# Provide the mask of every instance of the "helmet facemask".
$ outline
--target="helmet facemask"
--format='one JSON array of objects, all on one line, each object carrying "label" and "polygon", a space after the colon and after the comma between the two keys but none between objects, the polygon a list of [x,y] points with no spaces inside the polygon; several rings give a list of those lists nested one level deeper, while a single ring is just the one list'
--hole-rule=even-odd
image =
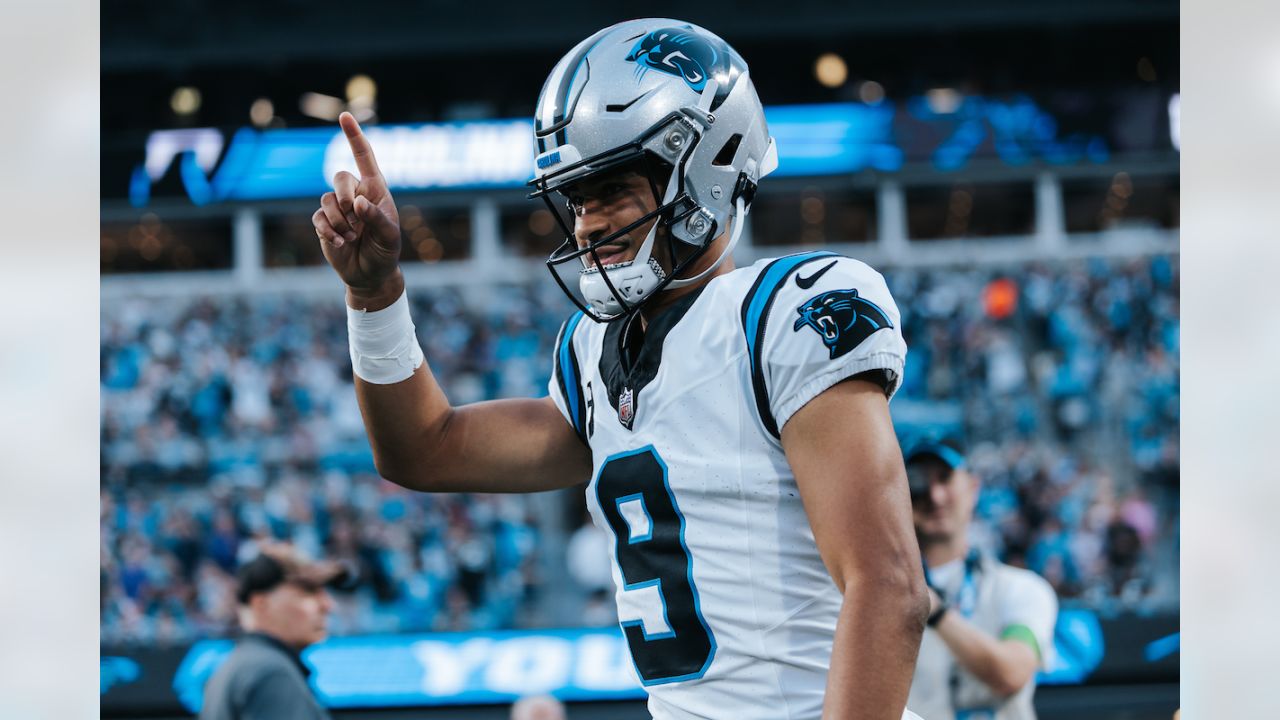
[{"label": "helmet facemask", "polygon": [[[566,235],[564,241],[550,256],[546,263],[560,287],[585,314],[598,322],[609,322],[631,314],[652,297],[660,293],[697,260],[721,231],[714,219],[701,212],[684,185],[683,165],[700,139],[695,126],[675,115],[654,129],[650,136],[606,154],[570,165],[531,183],[537,188],[529,197],[542,197]],[[643,177],[653,200],[651,208],[633,221],[580,247],[574,230],[579,211],[572,201],[576,189],[628,171]],[[606,265],[601,262],[602,249],[648,226],[647,233],[632,259]],[[674,164],[648,148],[655,137],[667,155],[675,160]],[[578,293],[571,291],[575,273]]]},{"label": "helmet facemask", "polygon": [[[622,22],[593,34],[571,49],[553,69],[542,89],[534,116],[535,167],[531,198],[541,197],[561,223],[566,240],[546,261],[559,286],[582,311],[597,322],[626,317],[659,292],[703,284],[731,254],[759,180],[776,166],[776,150],[744,61],[725,41],[699,27],[677,20],[653,18]],[[608,223],[606,237],[587,237],[595,229],[578,224],[574,213],[565,214],[554,196],[571,196],[574,186],[617,171],[631,162],[648,179],[653,200],[642,215],[627,214]],[[601,268],[600,260],[616,253],[609,245],[626,239],[638,252],[634,259]],[[691,272],[701,255],[731,226],[730,238],[714,260]],[[575,223],[589,243],[580,248],[574,234]],[[637,247],[632,241],[637,230],[648,233]]]}]

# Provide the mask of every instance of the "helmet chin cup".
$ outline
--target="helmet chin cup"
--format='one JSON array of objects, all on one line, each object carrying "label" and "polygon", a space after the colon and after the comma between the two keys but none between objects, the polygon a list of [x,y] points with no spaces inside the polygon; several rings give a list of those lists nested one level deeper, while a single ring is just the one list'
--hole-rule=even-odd
[{"label": "helmet chin cup", "polygon": [[[583,268],[579,278],[579,287],[584,299],[602,317],[614,319],[636,308],[662,288],[667,274],[652,255],[652,250],[663,215],[658,210],[658,216],[632,260],[606,266],[602,269],[595,267]],[[671,200],[671,187],[659,207],[665,207]]]},{"label": "helmet chin cup", "polygon": [[606,266],[603,271],[596,268],[584,269],[579,276],[579,288],[584,299],[596,313],[605,318],[618,317],[638,306],[652,295],[665,278],[666,274],[656,260],[650,257],[646,262],[629,261],[612,266]]}]

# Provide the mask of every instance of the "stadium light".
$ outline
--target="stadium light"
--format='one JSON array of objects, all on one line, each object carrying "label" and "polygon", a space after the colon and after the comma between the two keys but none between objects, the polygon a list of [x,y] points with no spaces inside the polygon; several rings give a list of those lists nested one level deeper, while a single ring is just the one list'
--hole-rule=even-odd
[{"label": "stadium light", "polygon": [[267,98],[258,98],[252,104],[249,113],[251,121],[256,127],[265,127],[269,125],[274,115],[274,106],[271,100]]},{"label": "stadium light", "polygon": [[860,100],[869,105],[878,105],[885,99],[885,91],[882,85],[875,81],[866,81],[860,84],[858,92]]},{"label": "stadium light", "polygon": [[308,117],[328,121],[336,121],[341,112],[345,109],[345,105],[341,99],[332,96],[311,92],[306,92],[301,96],[299,106],[301,112]]},{"label": "stadium light", "polygon": [[371,122],[375,117],[377,86],[373,79],[363,74],[357,74],[349,79],[345,88],[345,92],[348,103],[347,107],[360,122]]},{"label": "stadium light", "polygon": [[171,108],[178,116],[188,116],[197,112],[200,108],[202,100],[201,94],[199,90],[193,87],[185,86],[176,89],[172,95],[170,101]]},{"label": "stadium light", "polygon": [[952,114],[958,110],[962,101],[962,94],[953,88],[942,87],[928,90],[925,94],[926,101],[931,111],[936,114]]},{"label": "stadium light", "polygon": [[368,75],[358,74],[349,79],[346,85],[345,90],[347,101],[354,104],[363,101],[372,103],[376,98],[377,90],[377,85]]},{"label": "stadium light", "polygon": [[828,88],[836,88],[841,86],[846,82],[848,75],[847,65],[842,57],[834,53],[824,53],[817,58],[814,67],[814,74],[819,83]]}]

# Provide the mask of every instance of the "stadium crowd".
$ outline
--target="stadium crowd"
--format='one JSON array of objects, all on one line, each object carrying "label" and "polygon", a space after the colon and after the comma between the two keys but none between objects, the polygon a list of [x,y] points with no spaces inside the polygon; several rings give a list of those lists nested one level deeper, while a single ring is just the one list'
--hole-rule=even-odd
[{"label": "stadium crowd", "polygon": [[[334,634],[530,626],[556,621],[546,607],[545,568],[565,563],[539,555],[541,532],[528,497],[408,493],[376,476],[352,388],[343,309],[334,299],[264,294],[158,302],[139,298],[103,301],[101,325],[101,560],[103,642],[171,642],[229,634],[235,626],[233,569],[265,538],[289,539],[307,553],[343,559],[359,570],[357,586],[337,594]],[[1047,577],[1063,598],[1101,607],[1176,605],[1178,516],[1178,258],[1156,256],[1016,268],[900,270],[885,272],[901,310],[910,356],[894,416],[903,432],[942,430],[966,436],[972,464],[984,482],[978,513],[979,542]],[[414,292],[413,311],[423,349],[453,402],[545,394],[551,346],[569,305],[545,283],[535,288],[498,287],[479,308],[451,289]],[[590,622],[608,622],[612,604],[602,601],[599,572],[578,573],[579,582]]]}]

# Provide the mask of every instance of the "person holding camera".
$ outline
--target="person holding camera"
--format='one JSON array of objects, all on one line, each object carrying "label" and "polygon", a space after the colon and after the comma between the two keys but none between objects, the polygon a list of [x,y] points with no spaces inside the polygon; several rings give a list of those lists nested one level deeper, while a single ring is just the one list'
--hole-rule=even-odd
[{"label": "person holding camera", "polygon": [[1052,659],[1054,630],[1058,607],[1056,595],[1047,581],[1028,570],[1007,565],[969,544],[969,530],[979,493],[980,480],[968,470],[963,446],[954,439],[920,441],[908,448],[905,458],[912,499],[914,525],[925,564],[931,607],[909,695],[909,705],[928,720],[1036,720],[1032,701],[1037,670],[1047,668]]}]

